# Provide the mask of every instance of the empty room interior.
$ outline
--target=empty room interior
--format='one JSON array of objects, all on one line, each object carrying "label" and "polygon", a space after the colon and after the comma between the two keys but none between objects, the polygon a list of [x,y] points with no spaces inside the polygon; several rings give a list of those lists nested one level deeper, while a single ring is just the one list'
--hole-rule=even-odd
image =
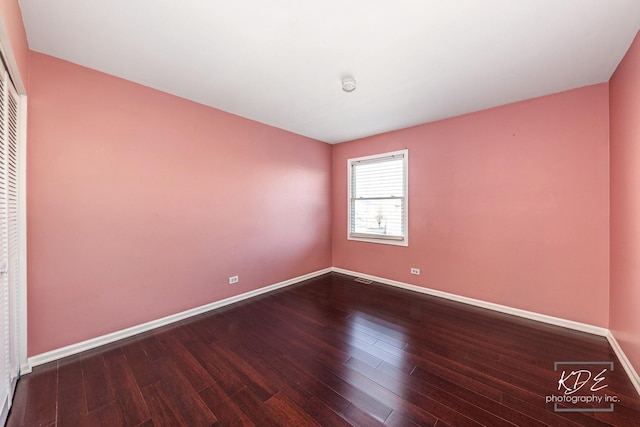
[{"label": "empty room interior", "polygon": [[9,426],[313,426],[640,426],[640,4],[637,0],[273,1],[87,1],[4,0],[0,2],[0,274],[1,284],[0,423]]}]

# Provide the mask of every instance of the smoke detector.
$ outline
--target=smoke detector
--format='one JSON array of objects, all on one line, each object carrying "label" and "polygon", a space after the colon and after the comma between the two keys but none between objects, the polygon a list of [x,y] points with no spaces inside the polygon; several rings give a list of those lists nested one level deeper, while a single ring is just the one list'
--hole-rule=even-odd
[{"label": "smoke detector", "polygon": [[344,77],[342,80],[342,87],[343,91],[348,92],[353,92],[356,88],[356,82],[354,78],[352,77]]}]

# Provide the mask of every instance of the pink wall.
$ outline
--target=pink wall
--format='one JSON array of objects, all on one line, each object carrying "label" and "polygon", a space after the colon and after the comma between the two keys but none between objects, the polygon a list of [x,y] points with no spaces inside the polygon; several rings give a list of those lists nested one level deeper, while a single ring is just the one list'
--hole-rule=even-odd
[{"label": "pink wall", "polygon": [[[508,105],[463,116],[334,146],[333,155],[333,261],[334,266],[500,304],[604,327],[608,326],[608,195],[608,85],[606,83]],[[347,159],[405,148],[409,148],[409,248],[351,241],[346,240]],[[419,276],[409,275],[409,267],[419,267],[423,273]]]},{"label": "pink wall", "polygon": [[611,250],[610,302],[610,328],[626,354],[636,369],[640,369],[640,32],[610,81],[610,109],[611,203],[611,223],[610,228]]},{"label": "pink wall", "polygon": [[2,25],[5,30],[10,42],[12,52],[25,86],[28,79],[28,57],[29,53],[25,29],[23,23],[21,11],[19,7],[18,0],[0,0],[0,16],[2,20]]},{"label": "pink wall", "polygon": [[[330,176],[331,146],[188,101],[34,52],[30,56],[28,147],[28,262],[29,354],[34,355],[242,293],[330,266]],[[231,275],[239,275],[240,283],[232,287],[226,284]]]}]

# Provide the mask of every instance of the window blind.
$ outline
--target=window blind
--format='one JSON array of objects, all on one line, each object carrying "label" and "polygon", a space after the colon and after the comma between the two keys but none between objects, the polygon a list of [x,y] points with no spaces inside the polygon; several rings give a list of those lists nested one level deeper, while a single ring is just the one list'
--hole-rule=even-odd
[{"label": "window blind", "polygon": [[387,155],[350,160],[350,210],[349,221],[350,225],[349,238],[367,238],[403,241],[406,237],[406,152],[399,152]]}]

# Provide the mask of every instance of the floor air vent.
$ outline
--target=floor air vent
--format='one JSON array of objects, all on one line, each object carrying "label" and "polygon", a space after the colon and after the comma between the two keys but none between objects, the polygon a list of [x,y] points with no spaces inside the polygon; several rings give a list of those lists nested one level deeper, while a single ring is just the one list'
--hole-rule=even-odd
[{"label": "floor air vent", "polygon": [[354,281],[365,284],[371,284],[372,282],[372,280],[365,279],[365,278],[358,277],[354,279]]}]

